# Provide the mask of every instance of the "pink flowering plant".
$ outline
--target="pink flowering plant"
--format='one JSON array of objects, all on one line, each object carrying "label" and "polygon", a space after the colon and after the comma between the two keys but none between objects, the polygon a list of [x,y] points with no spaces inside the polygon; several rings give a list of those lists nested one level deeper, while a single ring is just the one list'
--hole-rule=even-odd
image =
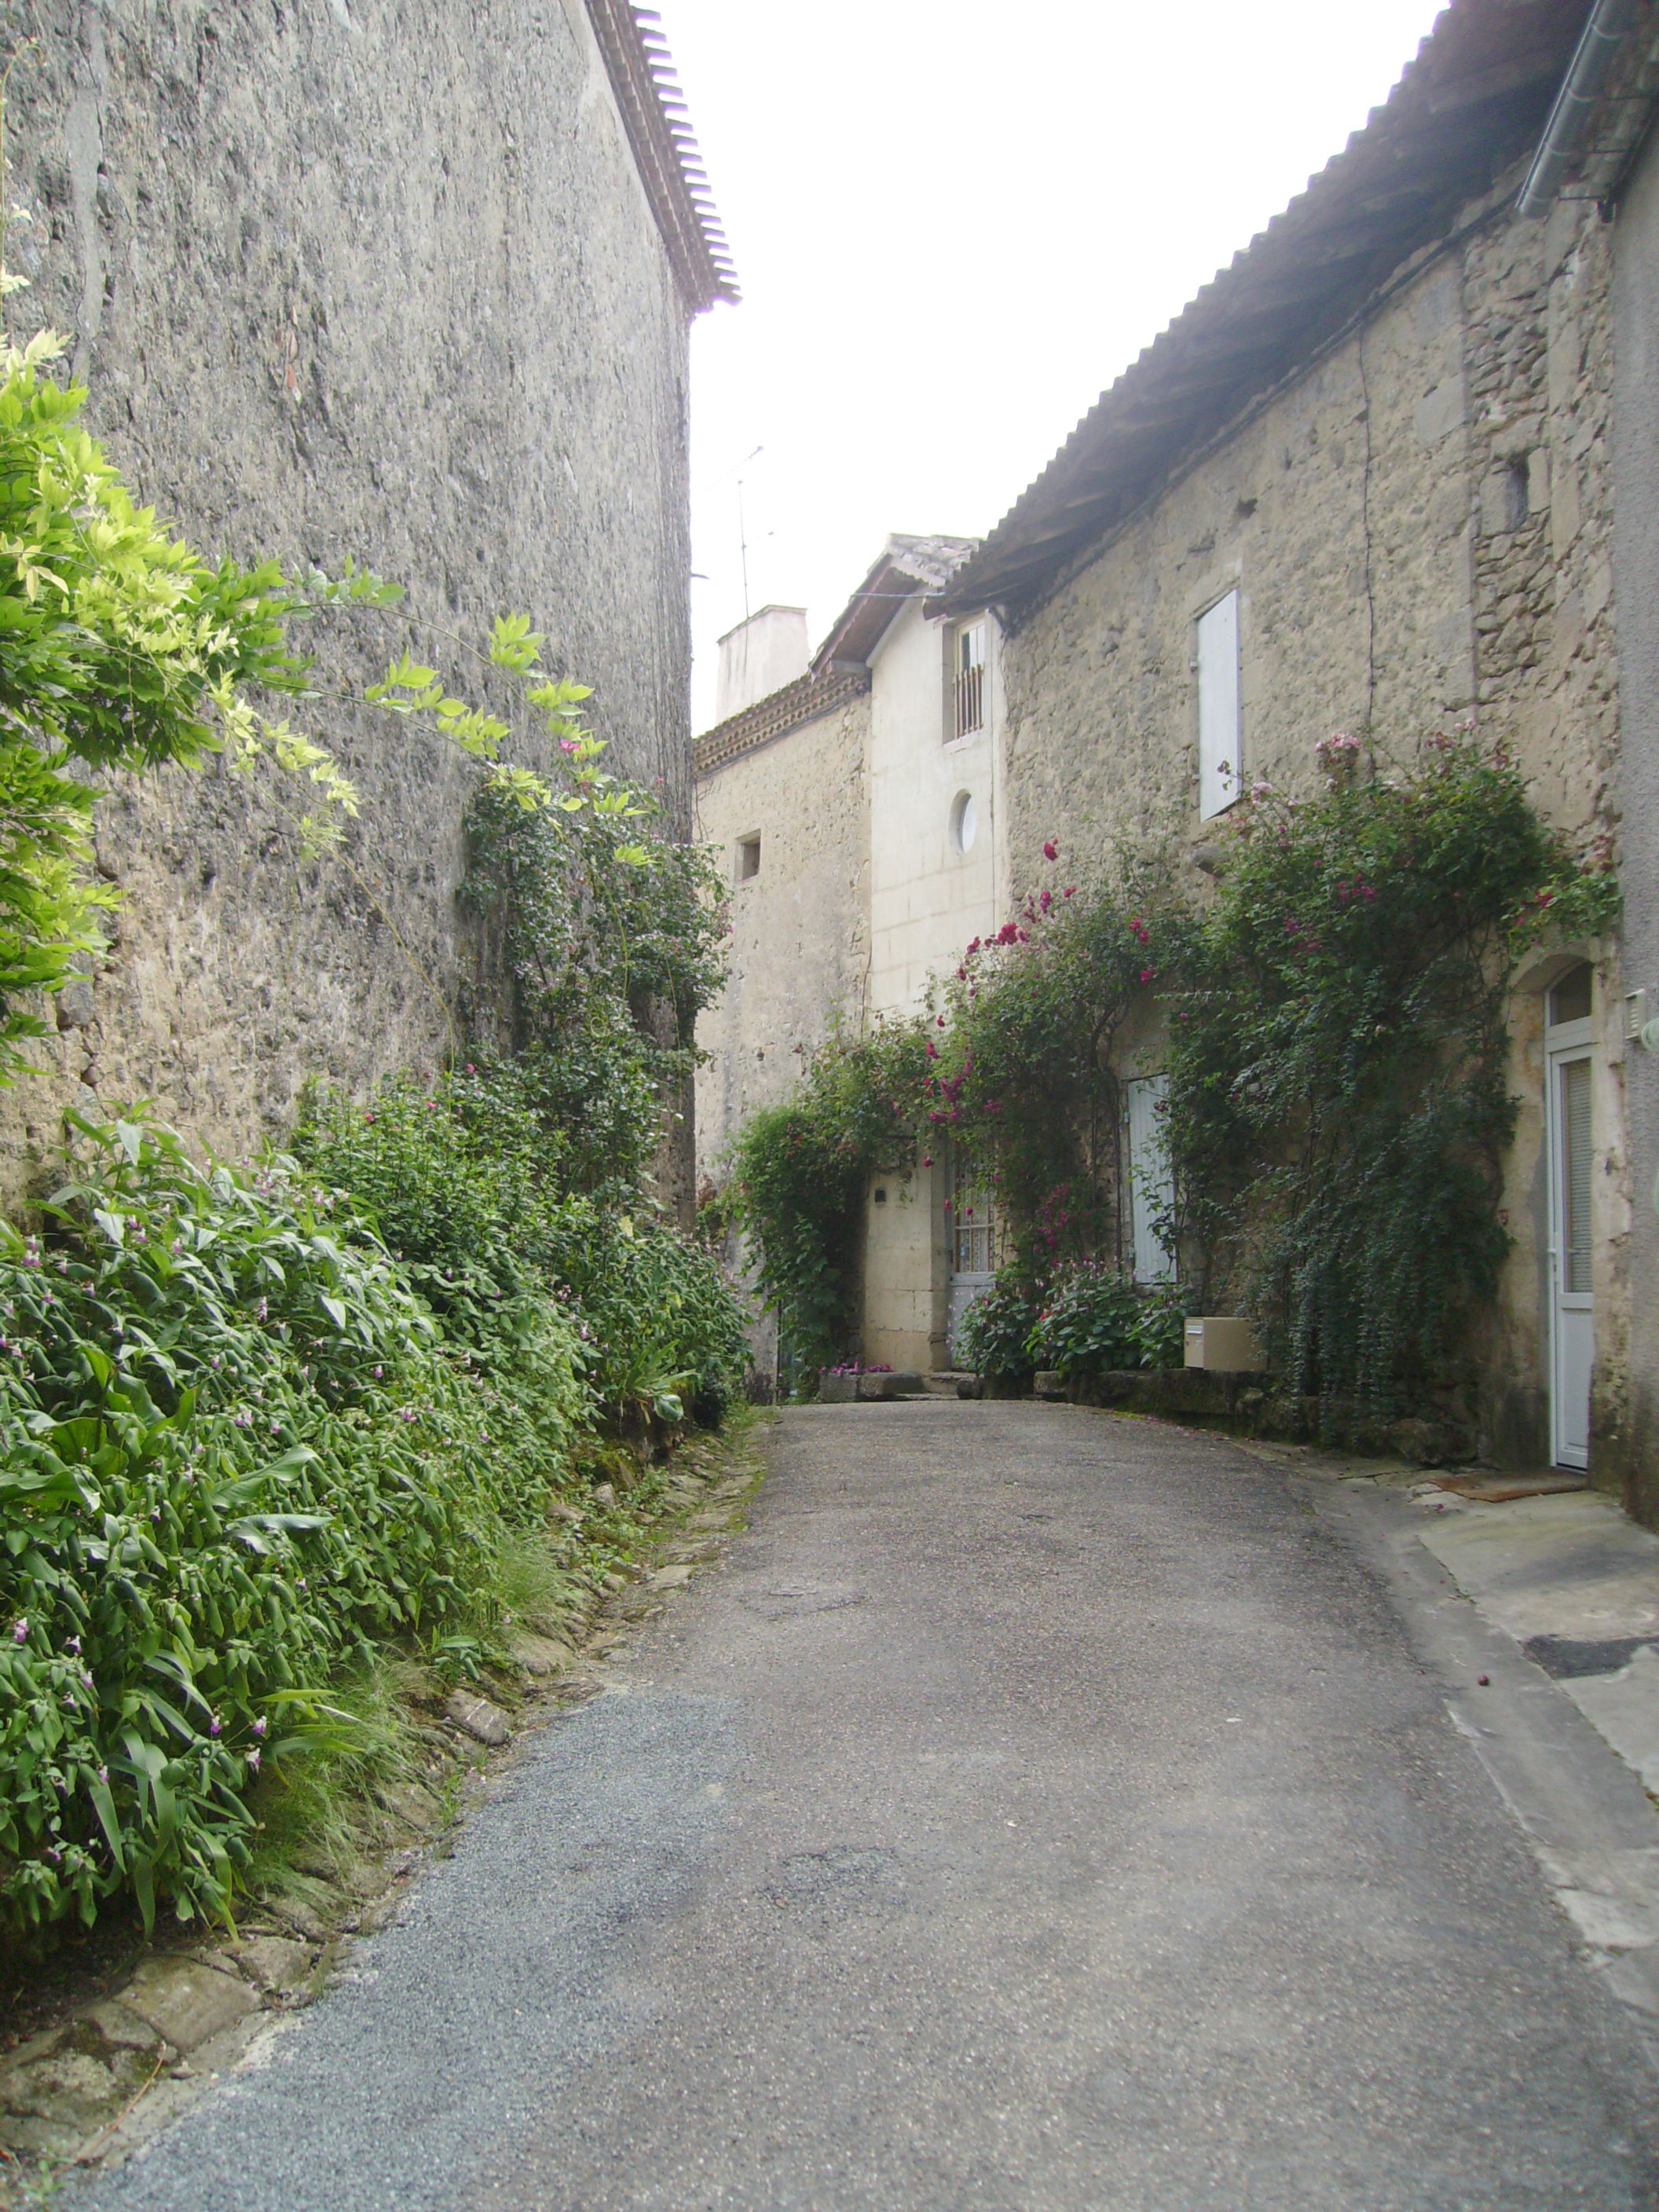
[{"label": "pink flowering plant", "polygon": [[928,1125],[952,1136],[963,1155],[984,1169],[1020,1244],[1023,1266],[1037,1272],[1112,1244],[1119,1161],[1119,1099],[1112,1046],[1132,1007],[1154,992],[1182,958],[1191,923],[1170,896],[1168,870],[1160,861],[1125,867],[1109,883],[1079,886],[1069,881],[1052,839],[1054,878],[1026,895],[1017,916],[988,939],[973,941],[942,988],[950,1042],[929,1086]]},{"label": "pink flowering plant", "polygon": [[1212,1310],[1249,1307],[1295,1393],[1320,1398],[1327,1434],[1386,1418],[1414,1401],[1456,1353],[1474,1311],[1492,1294],[1509,1238],[1497,1216],[1501,1159],[1515,1124],[1506,1060],[1505,999],[1514,955],[1547,926],[1588,935],[1605,927],[1617,901],[1605,854],[1579,853],[1538,817],[1513,761],[1466,726],[1433,733],[1401,763],[1378,763],[1346,732],[1315,747],[1317,784],[1302,802],[1269,791],[1239,811],[1228,831],[1218,894],[1192,939],[1170,1000],[1169,1128],[1188,1247],[1200,1256]]}]

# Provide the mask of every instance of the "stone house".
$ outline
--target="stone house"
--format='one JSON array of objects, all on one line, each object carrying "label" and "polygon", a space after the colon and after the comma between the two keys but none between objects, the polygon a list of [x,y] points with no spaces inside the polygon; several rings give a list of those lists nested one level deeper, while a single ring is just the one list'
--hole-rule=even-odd
[{"label": "stone house", "polygon": [[[1043,840],[1056,837],[1080,868],[1118,837],[1184,846],[1202,867],[1215,824],[1256,778],[1290,793],[1310,787],[1317,740],[1353,728],[1401,748],[1467,717],[1511,749],[1538,807],[1588,857],[1615,849],[1620,826],[1620,695],[1611,465],[1616,238],[1595,194],[1547,196],[1534,213],[1516,204],[1589,12],[1583,0],[1453,0],[1391,96],[1347,146],[1117,380],[933,605],[945,621],[991,605],[1003,628],[1005,825],[1014,885],[1033,879]],[[1512,1243],[1474,1400],[1462,1408],[1466,1443],[1514,1463],[1589,1466],[1597,1480],[1626,1480],[1632,1195],[1626,1092],[1632,971],[1618,941],[1547,945],[1514,980],[1510,1080],[1521,1108],[1501,1200]],[[1152,1007],[1121,1073],[1156,1085],[1161,1036]]]},{"label": "stone house", "polygon": [[232,1154],[286,1128],[307,1076],[362,1086],[392,1066],[432,1065],[446,1048],[454,1011],[487,1015],[495,976],[458,901],[467,768],[434,738],[339,704],[404,649],[447,666],[445,635],[478,637],[499,611],[522,611],[549,636],[551,664],[595,687],[593,722],[628,773],[660,781],[672,830],[690,828],[688,331],[692,317],[736,290],[654,16],[624,0],[436,0],[412,13],[368,0],[258,9],[190,0],[0,0],[0,54],[14,58],[6,116],[11,258],[33,281],[7,307],[15,332],[50,324],[70,335],[93,430],[135,489],[204,550],[337,571],[348,556],[407,586],[404,614],[320,623],[306,639],[321,664],[310,727],[343,758],[364,800],[345,863],[299,867],[289,839],[231,778],[171,774],[111,790],[97,820],[100,867],[127,893],[115,952],[61,1009],[50,1075],[0,1102],[0,1160],[11,1194],[55,1136],[62,1103],[149,1097],[163,1115]]},{"label": "stone house", "polygon": [[[699,1042],[710,1060],[698,1080],[697,1146],[700,1174],[718,1176],[726,1150],[755,1109],[789,1095],[802,1060],[829,1037],[921,1006],[935,972],[956,963],[969,937],[988,929],[1006,894],[999,736],[1002,710],[994,622],[977,610],[940,621],[926,610],[972,547],[965,539],[892,536],[809,662],[799,610],[765,609],[722,641],[721,702],[731,711],[696,744],[697,830],[725,854],[732,897],[730,971],[725,994],[699,1024]],[[866,1362],[915,1370],[945,1365],[952,1297],[959,1307],[989,1273],[990,1225],[981,1199],[953,1189],[943,1157],[872,1187],[865,1250],[863,1353]],[[799,672],[762,697],[746,696],[734,672],[763,668],[769,681],[790,668],[777,647],[784,632],[798,640]]]},{"label": "stone house", "polygon": [[[1651,129],[1659,73],[1659,23],[1651,7],[1614,10],[1602,4],[1594,10],[1589,33],[1615,31],[1599,46],[1587,33],[1576,97],[1547,137],[1533,190],[1543,206],[1594,201],[1607,215],[1612,258],[1612,400],[1608,461],[1613,491],[1613,572],[1619,645],[1620,750],[1616,790],[1623,910],[1620,954],[1625,994],[1624,1109],[1630,1184],[1629,1232],[1623,1255],[1630,1335],[1622,1404],[1615,1395],[1617,1376],[1598,1377],[1597,1410],[1608,1409],[1592,1431],[1592,1469],[1598,1484],[1620,1487],[1632,1511],[1659,1527],[1659,617],[1653,586],[1659,571],[1659,149]],[[1606,72],[1599,83],[1581,81],[1599,66]]]},{"label": "stone house", "polygon": [[[913,617],[918,632],[986,620],[994,666],[990,775],[997,858],[987,885],[986,921],[1011,915],[1053,839],[1082,875],[1118,841],[1182,849],[1203,869],[1217,824],[1256,778],[1291,793],[1311,786],[1317,741],[1355,727],[1399,747],[1466,720],[1511,750],[1537,806],[1585,858],[1622,860],[1626,908],[1622,935],[1541,945],[1513,980],[1509,1079],[1520,1110],[1500,1203],[1512,1244],[1474,1386],[1456,1410],[1462,1443],[1510,1463],[1584,1468],[1653,1519],[1659,1398],[1659,1224],[1647,1198],[1659,1165],[1659,1088],[1638,1032],[1659,1010],[1659,626],[1650,590],[1659,545],[1659,216],[1646,136],[1657,70],[1655,8],[1626,0],[1453,0],[1391,95],[1345,149],[1116,380],[1009,513]],[[1121,1044],[1120,1258],[1142,1275],[1158,1271],[1134,1195],[1160,1173],[1152,1127],[1164,1033],[1151,995]],[[936,1196],[904,1224],[912,1284],[932,1279],[933,1357],[944,1354],[953,1227]],[[884,887],[889,917],[914,896],[928,857],[917,842]],[[919,973],[895,970],[890,994],[842,1000],[847,1015],[917,1001]],[[872,1324],[886,1247],[872,1205]],[[890,1357],[899,1336],[870,1327],[866,1358]],[[1601,85],[1586,89],[1585,56],[1613,52]],[[1577,152],[1562,155],[1559,112],[1578,117]],[[785,787],[811,789],[809,747]],[[921,1326],[904,1334],[903,1364],[920,1364]],[[725,1048],[751,1048],[738,1012]],[[968,929],[927,957],[956,960]]]}]

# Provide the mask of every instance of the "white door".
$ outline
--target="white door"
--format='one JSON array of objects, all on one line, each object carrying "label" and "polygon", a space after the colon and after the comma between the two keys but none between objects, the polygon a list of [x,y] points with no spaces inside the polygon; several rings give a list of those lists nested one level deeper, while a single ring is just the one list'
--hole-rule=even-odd
[{"label": "white door", "polygon": [[1549,1281],[1551,1419],[1553,1455],[1557,1464],[1577,1469],[1589,1464],[1590,1388],[1594,1358],[1591,1211],[1593,1147],[1589,1021],[1553,1026],[1547,1034],[1547,1134],[1549,1158]]},{"label": "white door", "polygon": [[970,1304],[992,1282],[994,1270],[994,1216],[989,1197],[982,1184],[960,1169],[953,1147],[948,1158],[946,1236],[949,1266],[948,1318],[948,1355],[954,1364],[959,1361],[956,1348],[958,1328]]},{"label": "white door", "polygon": [[1130,1200],[1130,1226],[1133,1276],[1139,1281],[1148,1282],[1169,1279],[1175,1274],[1174,1257],[1164,1240],[1174,1209],[1174,1188],[1164,1115],[1169,1079],[1160,1075],[1128,1080],[1126,1085]]}]

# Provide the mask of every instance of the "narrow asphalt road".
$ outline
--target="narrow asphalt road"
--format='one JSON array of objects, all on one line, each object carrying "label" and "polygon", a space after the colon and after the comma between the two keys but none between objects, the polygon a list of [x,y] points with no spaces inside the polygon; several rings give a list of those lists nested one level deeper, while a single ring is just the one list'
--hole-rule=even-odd
[{"label": "narrow asphalt road", "polygon": [[1218,1441],[1060,1407],[937,1402],[789,1413],[748,1534],[628,1645],[606,1694],[554,1723],[337,1990],[123,2171],[73,2192],[73,2204],[112,2212],[1451,2212],[1654,2206],[1655,2175],[1631,2128],[1643,2088],[1508,1814],[1417,1663],[1389,1602],[1281,1476]]}]

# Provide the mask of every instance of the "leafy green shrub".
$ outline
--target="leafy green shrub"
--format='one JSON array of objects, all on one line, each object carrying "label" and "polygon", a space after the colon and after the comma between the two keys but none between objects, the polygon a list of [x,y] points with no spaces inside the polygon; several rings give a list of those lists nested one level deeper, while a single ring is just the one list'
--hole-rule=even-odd
[{"label": "leafy green shrub", "polygon": [[1103,1261],[1073,1262],[1059,1277],[1029,1332],[1029,1364],[1072,1376],[1181,1366],[1184,1357],[1184,1323],[1192,1299],[1185,1286],[1173,1282],[1142,1285]]},{"label": "leafy green shrub", "polygon": [[524,1253],[549,1202],[544,1126],[528,1103],[521,1072],[511,1064],[428,1076],[406,1073],[388,1077],[363,1105],[331,1091],[313,1092],[294,1140],[295,1154],[308,1170],[372,1219],[383,1241],[428,1302],[471,1340],[500,1302],[539,1280]]},{"label": "leafy green shrub", "polygon": [[1515,764],[1464,732],[1428,739],[1416,760],[1397,773],[1364,774],[1353,738],[1322,741],[1323,790],[1294,806],[1261,787],[1229,832],[1218,897],[1188,949],[1183,988],[1172,1002],[1169,1129],[1186,1224],[1214,1282],[1254,1310],[1272,1356],[1297,1395],[1318,1394],[1327,1433],[1339,1434],[1351,1408],[1374,1420],[1417,1397],[1460,1342],[1471,1312],[1493,1293],[1509,1240],[1496,1208],[1515,1109],[1506,1083],[1506,981],[1516,951],[1550,922],[1576,935],[1604,927],[1617,902],[1613,876],[1582,864],[1535,812]]},{"label": "leafy green shrub", "polygon": [[1041,1305],[1037,1286],[1024,1269],[1006,1267],[969,1306],[957,1329],[956,1355],[974,1374],[1016,1384],[1028,1380],[1034,1368],[1029,1344]]},{"label": "leafy green shrub", "polygon": [[1135,1331],[1142,1365],[1151,1370],[1169,1370],[1182,1367],[1185,1357],[1185,1326],[1188,1316],[1196,1310],[1194,1292],[1185,1285],[1173,1280],[1143,1287]]},{"label": "leafy green shrub", "polygon": [[1112,1266],[1097,1260],[1075,1262],[1061,1273],[1031,1329],[1029,1354],[1034,1365],[1056,1371],[1066,1377],[1135,1369],[1143,1364],[1139,1332],[1142,1300],[1135,1283]]},{"label": "leafy green shrub", "polygon": [[[712,1258],[688,1240],[653,1220],[585,1197],[558,1196],[543,1152],[537,1078],[517,1061],[490,1068],[471,1064],[447,1077],[389,1079],[363,1107],[333,1094],[314,1099],[295,1147],[308,1167],[362,1208],[447,1326],[495,1370],[519,1365],[514,1349],[539,1307],[554,1308],[589,1398],[615,1419],[641,1407],[677,1420],[688,1407],[708,1425],[717,1422],[746,1373],[748,1352],[739,1309]],[[533,1392],[544,1355],[532,1352],[517,1393]]]},{"label": "leafy green shrub", "polygon": [[799,1369],[811,1374],[849,1358],[857,1333],[855,1299],[865,1189],[871,1174],[912,1164],[925,1113],[926,1085],[938,1050],[921,1019],[880,1025],[860,1040],[831,1042],[811,1061],[795,1099],[753,1115],[737,1142],[731,1182],[734,1212],[751,1242],[759,1266],[760,1286]]},{"label": "leafy green shrub", "polygon": [[547,1221],[542,1261],[586,1334],[589,1380],[599,1401],[617,1419],[647,1410],[672,1421],[689,1413],[707,1425],[715,1425],[742,1387],[750,1356],[740,1311],[713,1257],[691,1241],[659,1223],[605,1211],[583,1200],[569,1200]]},{"label": "leafy green shrub", "polygon": [[[149,1125],[76,1123],[84,1157],[50,1206],[44,1243],[0,1224],[0,1920],[24,1927],[76,1911],[90,1922],[101,1899],[129,1885],[148,1919],[163,1897],[183,1916],[224,1911],[248,1849],[247,1790],[264,1760],[331,1723],[319,1692],[331,1668],[385,1643],[466,1620],[506,1531],[538,1520],[563,1465],[467,1354],[447,1352],[432,1317],[372,1234],[280,1159],[252,1176],[194,1165],[172,1133]],[[569,1330],[550,1315],[542,1347],[570,1376]]]}]

